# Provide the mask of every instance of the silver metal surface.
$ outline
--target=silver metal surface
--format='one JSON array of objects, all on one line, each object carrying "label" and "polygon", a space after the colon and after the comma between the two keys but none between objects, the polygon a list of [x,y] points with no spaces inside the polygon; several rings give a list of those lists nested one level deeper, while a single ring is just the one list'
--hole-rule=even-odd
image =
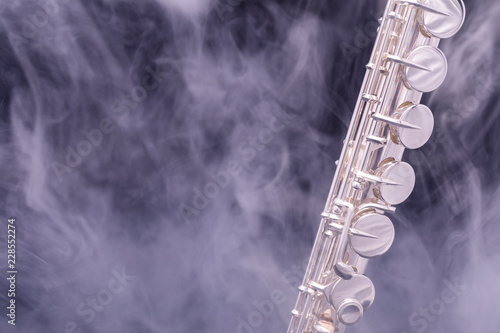
[{"label": "silver metal surface", "polygon": [[325,321],[321,321],[317,324],[316,324],[314,328],[316,333],[335,333],[335,329],[329,322]]},{"label": "silver metal surface", "polygon": [[340,157],[336,163],[336,171],[306,271],[288,329],[287,333],[344,333],[347,326],[358,322],[374,300],[375,292],[372,282],[364,274],[369,260],[388,251],[394,239],[394,226],[385,214],[395,212],[395,206],[408,198],[415,184],[415,174],[410,165],[401,161],[405,148],[414,149],[423,145],[430,137],[434,123],[431,111],[425,106],[419,104],[423,93],[436,89],[444,80],[447,69],[446,58],[437,47],[441,37],[448,37],[455,33],[462,25],[465,12],[462,2],[457,0],[389,0],[380,24],[374,47]]},{"label": "silver metal surface", "polygon": [[434,118],[430,109],[426,106],[421,104],[417,105],[411,105],[403,110],[399,119],[403,121],[417,126],[417,128],[404,128],[400,127],[396,129],[393,129],[393,133],[397,138],[399,143],[400,143],[409,149],[417,149],[424,145],[429,139],[431,137],[434,126]]},{"label": "silver metal surface", "polygon": [[337,312],[338,318],[341,323],[345,325],[352,325],[361,319],[365,310],[369,308],[373,302],[375,297],[375,289],[370,279],[362,274],[357,274],[349,280],[338,280],[331,289],[329,299],[333,307]]},{"label": "silver metal surface", "polygon": [[354,228],[367,234],[370,236],[360,235],[351,235],[351,246],[356,253],[362,257],[367,258],[372,258],[384,254],[391,246],[393,242],[395,233],[393,224],[387,216],[376,213],[368,213],[360,216],[354,224]]},{"label": "silver metal surface", "polygon": [[402,162],[391,162],[381,167],[378,172],[383,179],[390,179],[392,183],[380,183],[376,185],[374,190],[377,196],[382,200],[391,205],[398,205],[408,198],[413,190],[415,183],[415,174],[412,167],[408,163]]},{"label": "silver metal surface", "polygon": [[451,37],[457,33],[463,24],[465,17],[465,7],[462,0],[428,0],[429,5],[449,15],[441,15],[430,12],[423,12],[423,26],[428,33],[437,38],[447,38]]},{"label": "silver metal surface", "polygon": [[422,92],[429,92],[438,88],[443,82],[447,73],[447,61],[441,50],[431,46],[421,46],[413,50],[408,57],[408,60],[412,62],[417,63],[427,68],[427,70],[423,70],[419,68],[411,67],[407,67],[405,70],[405,76],[407,84],[413,89]]}]

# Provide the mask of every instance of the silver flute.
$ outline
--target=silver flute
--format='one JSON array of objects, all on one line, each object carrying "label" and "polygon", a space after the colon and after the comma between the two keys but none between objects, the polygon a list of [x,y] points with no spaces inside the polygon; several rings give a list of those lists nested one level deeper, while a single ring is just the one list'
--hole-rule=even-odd
[{"label": "silver flute", "polygon": [[453,36],[462,26],[465,16],[465,8],[462,0],[389,0],[378,29],[378,34],[353,115],[339,160],[312,252],[288,329],[287,333],[324,333],[345,332],[346,327],[359,321],[374,300],[375,290],[372,281],[364,273],[369,259],[384,254],[390,247],[394,239],[394,227],[390,219],[384,214],[394,212],[395,207],[409,197],[415,184],[415,173],[411,166],[401,160],[405,149],[418,149],[430,139],[434,125],[433,114],[427,106],[419,104],[423,93],[437,89],[444,81],[447,71],[447,62],[445,56],[437,47],[441,39]]}]

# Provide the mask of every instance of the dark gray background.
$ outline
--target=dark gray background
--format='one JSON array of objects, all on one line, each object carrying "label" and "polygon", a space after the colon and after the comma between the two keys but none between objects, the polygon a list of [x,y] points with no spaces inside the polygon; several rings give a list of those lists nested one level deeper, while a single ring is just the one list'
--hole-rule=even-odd
[{"label": "dark gray background", "polygon": [[[17,218],[17,326],[12,328],[1,310],[1,332],[240,332],[285,332],[303,272],[304,261],[308,258],[347,128],[375,36],[374,28],[386,1],[262,1],[240,0],[50,1],[1,1],[0,50],[0,193],[1,201],[0,246],[6,251],[7,217]],[[500,325],[499,306],[499,178],[500,105],[499,26],[500,4],[497,0],[466,1],[468,16],[460,33],[440,45],[449,59],[449,74],[442,87],[422,100],[435,112],[436,130],[425,148],[405,153],[405,159],[414,166],[417,175],[414,193],[392,216],[398,235],[389,253],[370,262],[368,273],[378,290],[374,306],[350,332],[497,332]],[[7,306],[6,257],[0,260],[0,308]],[[94,296],[107,302],[90,316],[76,311]],[[450,283],[461,286],[452,302],[441,301]],[[116,274],[131,276],[117,288]],[[200,199],[199,191],[212,197]],[[431,311],[425,318],[419,311]]]}]

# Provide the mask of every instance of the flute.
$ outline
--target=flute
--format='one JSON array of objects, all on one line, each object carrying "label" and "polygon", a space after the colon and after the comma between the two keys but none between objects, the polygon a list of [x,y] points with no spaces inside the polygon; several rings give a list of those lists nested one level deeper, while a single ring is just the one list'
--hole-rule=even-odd
[{"label": "flute", "polygon": [[465,8],[462,0],[389,0],[379,26],[378,34],[353,115],[346,137],[328,198],[325,206],[317,235],[288,329],[287,333],[330,333],[345,332],[346,327],[359,321],[374,301],[375,291],[372,281],[364,274],[369,259],[384,254],[391,246],[395,235],[393,223],[385,214],[395,212],[395,206],[406,200],[412,192],[415,182],[415,173],[409,164],[401,161],[405,149],[416,149],[424,145],[430,138],[434,125],[433,114],[427,106],[420,104],[422,94],[437,89],[443,82],[447,73],[447,61],[442,51],[437,48],[440,39],[452,37],[461,27],[465,17]]}]

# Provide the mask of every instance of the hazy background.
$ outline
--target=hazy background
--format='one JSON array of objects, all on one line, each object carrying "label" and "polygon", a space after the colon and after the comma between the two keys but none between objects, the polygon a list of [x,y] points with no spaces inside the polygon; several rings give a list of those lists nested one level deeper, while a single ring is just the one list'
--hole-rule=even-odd
[{"label": "hazy background", "polygon": [[[328,191],[375,36],[376,22],[386,1],[263,1],[241,0],[46,1],[1,0],[0,69],[0,193],[1,201],[0,246],[6,254],[7,218],[15,217],[17,230],[17,310],[16,327],[7,324],[7,255],[0,261],[0,332],[171,332],[285,332]],[[500,229],[497,225],[500,208],[500,127],[499,2],[495,0],[466,1],[468,16],[460,33],[440,45],[449,59],[449,74],[443,86],[422,100],[435,112],[436,130],[428,145],[404,156],[416,168],[416,189],[392,218],[398,234],[389,253],[370,262],[368,273],[378,290],[374,305],[350,332],[498,332],[500,321]],[[444,304],[442,292],[455,298]]]}]

